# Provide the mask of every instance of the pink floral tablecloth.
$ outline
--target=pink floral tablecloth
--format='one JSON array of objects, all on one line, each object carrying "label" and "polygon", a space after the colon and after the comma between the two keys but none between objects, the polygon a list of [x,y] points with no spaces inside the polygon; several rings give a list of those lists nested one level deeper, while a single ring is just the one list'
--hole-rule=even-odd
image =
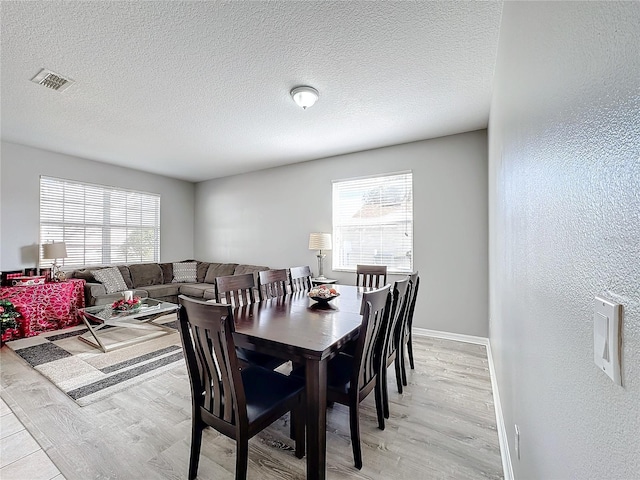
[{"label": "pink floral tablecloth", "polygon": [[2,342],[18,338],[34,336],[42,332],[54,330],[79,324],[81,320],[77,310],[85,306],[84,293],[84,280],[78,279],[71,279],[64,282],[48,283],[41,285],[14,287],[0,287],[0,298],[6,299],[12,302],[21,316],[17,319],[20,325],[18,329],[7,330],[2,337]]}]

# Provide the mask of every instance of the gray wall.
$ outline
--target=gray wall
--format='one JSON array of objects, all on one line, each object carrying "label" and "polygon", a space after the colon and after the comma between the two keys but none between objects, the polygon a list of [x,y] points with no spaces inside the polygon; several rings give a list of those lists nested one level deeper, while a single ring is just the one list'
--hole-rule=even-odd
[{"label": "gray wall", "polygon": [[[308,264],[317,272],[316,252],[308,250],[308,234],[315,231],[332,232],[332,180],[407,170],[412,170],[414,177],[414,267],[421,273],[421,290],[414,322],[419,327],[479,336],[488,336],[488,312],[487,151],[486,130],[335,157],[199,183],[196,188],[196,257],[205,260],[251,263],[278,268]],[[355,273],[331,271],[331,252],[327,252],[325,275],[353,285]]]},{"label": "gray wall", "polygon": [[161,261],[180,260],[193,257],[194,189],[193,183],[47,151],[6,142],[1,143],[0,209],[0,269],[9,270],[35,266],[37,258],[36,246],[39,240],[39,177],[43,175],[157,193],[161,195]]},{"label": "gray wall", "polygon": [[[515,474],[518,479],[638,479],[640,470],[640,2],[505,2],[489,131],[490,251],[490,336]],[[617,386],[593,363],[593,305],[596,294],[623,304],[623,387]],[[514,458],[514,423],[521,428],[521,460]]]}]

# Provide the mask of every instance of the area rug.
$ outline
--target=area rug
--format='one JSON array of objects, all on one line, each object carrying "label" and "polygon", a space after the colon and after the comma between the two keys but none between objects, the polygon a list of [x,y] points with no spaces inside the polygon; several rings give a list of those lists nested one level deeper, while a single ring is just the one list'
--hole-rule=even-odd
[{"label": "area rug", "polygon": [[[78,326],[9,342],[5,344],[35,369],[81,406],[85,406],[158,375],[184,363],[182,348],[178,331],[105,353],[81,341],[78,336],[88,331],[85,326]],[[137,335],[135,330],[122,328],[106,328],[101,331],[101,335],[108,339],[110,335],[118,341],[124,340],[123,336]],[[160,318],[158,322],[175,329],[177,327],[175,315],[167,316],[165,323]]]}]

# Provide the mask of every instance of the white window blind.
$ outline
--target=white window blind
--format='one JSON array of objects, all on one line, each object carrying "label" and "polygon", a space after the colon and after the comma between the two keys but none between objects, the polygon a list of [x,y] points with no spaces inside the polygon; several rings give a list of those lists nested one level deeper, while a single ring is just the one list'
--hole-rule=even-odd
[{"label": "white window blind", "polygon": [[[41,245],[52,241],[65,242],[68,258],[58,259],[58,265],[73,266],[120,263],[159,262],[160,236],[160,196],[156,194],[127,190],[42,176],[40,180],[40,239]],[[40,266],[45,267],[51,265],[53,260],[40,258]]]},{"label": "white window blind", "polygon": [[379,176],[333,181],[333,270],[355,271],[357,264],[376,265],[387,265],[389,272],[409,272],[413,270],[413,213],[412,172],[404,172]]}]

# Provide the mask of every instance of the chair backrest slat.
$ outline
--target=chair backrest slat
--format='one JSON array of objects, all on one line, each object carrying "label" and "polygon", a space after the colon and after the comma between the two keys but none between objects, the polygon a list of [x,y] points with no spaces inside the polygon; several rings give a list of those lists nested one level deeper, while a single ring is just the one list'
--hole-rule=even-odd
[{"label": "chair backrest slat", "polygon": [[231,305],[216,304],[190,298],[180,295],[179,300],[181,307],[179,313],[179,326],[192,389],[192,394],[198,405],[215,417],[228,424],[235,425],[238,420],[247,420],[246,400],[233,338],[234,325]]},{"label": "chair backrest slat", "polygon": [[224,388],[220,385],[221,379],[220,364],[212,353],[217,349],[209,348],[209,345],[219,341],[215,334],[212,339],[208,330],[194,326],[192,331],[194,340],[198,354],[198,360],[201,365],[202,378],[204,386],[211,386],[211,388],[203,387],[204,393],[204,407],[218,417],[224,417],[223,406]]},{"label": "chair backrest slat", "polygon": [[358,390],[362,389],[370,383],[380,370],[381,352],[383,344],[383,334],[385,330],[390,304],[390,284],[379,289],[364,293],[362,303],[362,314],[363,318],[354,354],[354,370],[351,381],[351,385],[358,385]]},{"label": "chair backrest slat", "polygon": [[280,297],[287,294],[288,275],[285,269],[279,269],[275,270],[259,271],[259,287],[260,299],[263,300],[270,298]]},{"label": "chair backrest slat", "polygon": [[247,274],[223,276],[216,278],[216,301],[219,303],[229,304],[235,307],[255,303],[255,280],[252,273]]},{"label": "chair backrest slat", "polygon": [[356,270],[356,286],[378,288],[384,286],[387,282],[387,265],[357,265]]},{"label": "chair backrest slat", "polygon": [[311,280],[312,276],[311,270],[309,266],[302,266],[298,267],[290,267],[290,283],[292,292],[303,291],[307,291],[311,289],[313,285]]}]

